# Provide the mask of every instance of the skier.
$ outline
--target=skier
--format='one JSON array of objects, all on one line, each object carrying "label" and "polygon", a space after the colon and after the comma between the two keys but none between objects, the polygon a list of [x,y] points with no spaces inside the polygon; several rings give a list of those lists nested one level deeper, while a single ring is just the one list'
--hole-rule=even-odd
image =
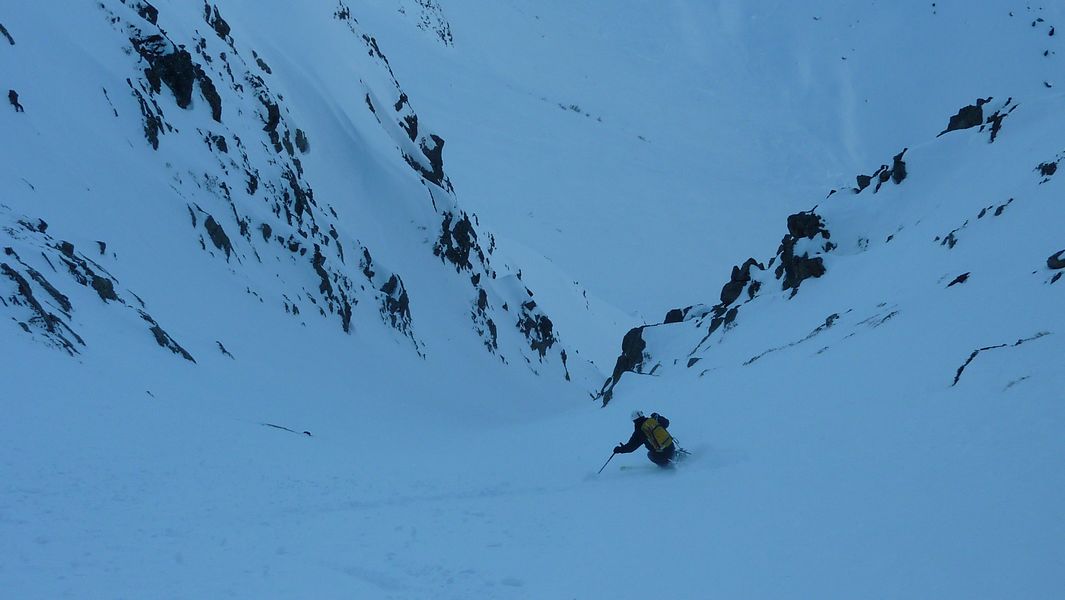
[{"label": "skier", "polygon": [[656,413],[652,413],[650,417],[646,417],[642,411],[634,410],[631,415],[634,427],[634,431],[628,442],[617,445],[614,449],[614,454],[625,454],[634,452],[642,445],[648,448],[647,456],[650,460],[661,467],[666,468],[671,467],[676,451],[676,445],[672,437],[666,429],[669,425],[669,419]]}]

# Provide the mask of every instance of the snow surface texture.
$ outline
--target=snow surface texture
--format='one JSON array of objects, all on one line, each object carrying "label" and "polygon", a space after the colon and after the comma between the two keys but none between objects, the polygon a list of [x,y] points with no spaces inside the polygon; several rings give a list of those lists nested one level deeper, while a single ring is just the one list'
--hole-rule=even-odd
[{"label": "snow surface texture", "polygon": [[[880,597],[1055,598],[1065,586],[1065,368],[1064,127],[1060,6],[1019,3],[726,2],[614,3],[437,0],[190,3],[105,0],[99,3],[26,3],[0,12],[0,71],[11,92],[0,122],[8,136],[0,165],[0,380],[5,418],[0,423],[0,589],[12,597],[637,598],[648,576],[666,598]],[[630,434],[632,408],[661,411],[693,458],[676,471],[660,472],[639,453],[617,457],[596,477],[612,446]]]}]

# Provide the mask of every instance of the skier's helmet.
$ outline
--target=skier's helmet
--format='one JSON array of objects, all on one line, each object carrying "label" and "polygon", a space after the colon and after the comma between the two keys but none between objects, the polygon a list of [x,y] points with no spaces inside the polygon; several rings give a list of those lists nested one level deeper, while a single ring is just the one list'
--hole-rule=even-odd
[{"label": "skier's helmet", "polygon": [[632,411],[631,416],[630,414],[631,419],[635,421],[636,420],[640,418],[644,417],[644,415],[643,411],[637,409],[637,410]]}]

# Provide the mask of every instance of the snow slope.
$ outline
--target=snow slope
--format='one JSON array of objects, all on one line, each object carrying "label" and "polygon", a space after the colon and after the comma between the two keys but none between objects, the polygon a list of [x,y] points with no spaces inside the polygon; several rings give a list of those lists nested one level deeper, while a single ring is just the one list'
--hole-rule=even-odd
[{"label": "snow slope", "polygon": [[978,97],[1050,98],[1060,91],[1064,55],[1058,52],[1061,34],[1047,35],[1063,14],[1057,3],[972,2],[707,1],[580,3],[540,0],[497,2],[437,2],[454,38],[448,46],[430,31],[417,30],[414,11],[399,12],[391,1],[366,2],[363,20],[390,38],[404,40],[388,50],[393,67],[420,100],[419,108],[449,140],[449,170],[467,202],[495,232],[502,246],[513,240],[546,257],[598,296],[633,314],[636,321],[655,322],[673,305],[697,303],[717,293],[718,282],[735,259],[760,254],[778,241],[780,216],[810,208],[830,189],[872,170],[899,151],[942,129],[944,117]]},{"label": "snow slope", "polygon": [[[615,3],[609,11],[593,4],[453,1],[152,3],[130,1],[80,5],[28,5],[0,12],[0,69],[26,111],[0,110],[10,140],[0,160],[1,316],[0,588],[13,597],[635,598],[647,596],[776,598],[789,597],[1054,598],[1065,585],[1065,471],[1061,229],[1065,121],[1058,84],[1061,7],[1009,3]],[[693,460],[664,473],[637,454],[616,457],[596,476],[611,447],[632,433],[627,414],[635,407],[663,412]],[[212,82],[165,75],[176,45],[133,43],[164,32]],[[977,121],[939,136],[960,108],[990,95]],[[188,107],[179,106],[181,81],[191,81]]]}]

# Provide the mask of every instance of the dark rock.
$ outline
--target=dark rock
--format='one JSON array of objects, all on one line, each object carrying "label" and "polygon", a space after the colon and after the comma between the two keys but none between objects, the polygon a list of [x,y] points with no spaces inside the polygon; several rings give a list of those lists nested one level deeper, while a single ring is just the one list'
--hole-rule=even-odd
[{"label": "dark rock", "polygon": [[272,229],[268,223],[264,223],[260,225],[260,230],[262,234],[264,241],[269,242],[270,238],[272,234]]},{"label": "dark rock", "polygon": [[19,99],[18,93],[14,90],[9,90],[8,96],[9,102],[13,107],[16,112],[24,112],[24,107],[20,104]]},{"label": "dark rock", "polygon": [[824,233],[821,217],[812,212],[802,212],[790,215],[787,220],[788,233],[795,238],[803,238],[812,239],[819,233]]},{"label": "dark rock", "polygon": [[135,49],[150,65],[144,72],[153,91],[157,93],[161,91],[161,84],[165,84],[174,95],[178,106],[183,109],[188,108],[191,103],[193,84],[196,77],[196,69],[190,53],[183,48],[176,47],[160,35],[153,35],[142,39],[130,39]]},{"label": "dark rock", "polygon": [[444,215],[440,237],[434,247],[434,254],[455,265],[457,270],[472,269],[473,265],[470,261],[471,255],[476,253],[483,263],[484,259],[477,241],[477,234],[468,216],[464,212],[458,221],[454,221],[454,214],[449,212]]},{"label": "dark rock", "polygon": [[958,113],[950,118],[947,128],[936,137],[941,136],[946,133],[951,131],[979,126],[983,123],[983,111],[982,106],[991,100],[991,96],[986,99],[978,99],[975,105],[969,105],[960,109]]},{"label": "dark rock", "polygon": [[198,66],[195,69],[197,81],[200,85],[201,94],[208,103],[212,111],[212,119],[217,122],[221,123],[222,109],[221,102],[221,98],[213,82],[203,69]]},{"label": "dark rock", "polygon": [[820,217],[811,211],[791,215],[788,219],[789,234],[784,236],[777,254],[782,260],[775,273],[778,279],[783,277],[783,290],[792,289],[795,294],[801,282],[811,277],[815,278],[822,276],[825,272],[822,257],[796,256],[794,250],[797,240],[803,238],[812,239],[819,234],[826,240],[830,237],[829,233],[824,227]]},{"label": "dark rock", "polygon": [[255,60],[257,64],[261,70],[268,74],[272,74],[272,70],[266,62],[253,50],[252,53]]},{"label": "dark rock", "polygon": [[409,105],[409,101],[408,97],[405,93],[401,92],[398,100],[394,106],[395,111],[400,112],[406,107],[408,110],[408,114],[404,115],[398,124],[405,130],[410,140],[415,141],[418,135],[418,118]]},{"label": "dark rock", "polygon": [[312,265],[315,271],[318,275],[321,281],[319,288],[319,292],[327,296],[333,295],[333,287],[330,281],[329,273],[324,268],[325,258],[321,253],[320,245],[314,244],[314,253],[312,259]]},{"label": "dark rock", "polygon": [[885,165],[883,165],[876,171],[878,180],[877,191],[880,189],[880,184],[887,182],[890,178],[892,173],[890,169]]},{"label": "dark rock", "polygon": [[97,292],[103,301],[120,301],[114,289],[113,283],[110,279],[93,274],[91,277],[91,285]]},{"label": "dark rock", "polygon": [[687,313],[691,308],[690,306],[683,309],[678,308],[668,311],[664,319],[664,324],[668,324],[682,322]]},{"label": "dark rock", "polygon": [[965,273],[958,276],[948,284],[948,288],[957,284],[961,284],[966,282],[969,278],[970,272]]},{"label": "dark rock", "polygon": [[0,35],[7,39],[10,45],[15,46],[15,41],[3,24],[0,24]]},{"label": "dark rock", "polygon": [[411,320],[408,294],[399,276],[393,274],[380,290],[385,296],[382,307],[382,311],[388,318],[389,322],[393,328],[404,332],[409,331]]},{"label": "dark rock", "polygon": [[342,330],[346,333],[350,333],[351,329],[351,321],[353,310],[353,303],[347,298],[346,294],[342,293],[340,301],[340,315],[342,323]]},{"label": "dark rock", "polygon": [[159,12],[157,8],[153,6],[145,0],[137,0],[130,5],[136,10],[138,15],[153,25],[157,25],[158,16]]},{"label": "dark rock", "polygon": [[[29,322],[36,327],[43,327],[45,337],[63,349],[72,356],[79,353],[73,343],[76,342],[84,347],[84,341],[57,316],[45,310],[35,297],[28,281],[6,263],[0,263],[0,273],[6,276],[14,282],[17,288],[16,292],[21,300],[15,299],[16,303],[28,306],[35,316]],[[20,323],[22,329],[28,333],[32,333],[28,323]],[[68,334],[74,340],[68,339]]]},{"label": "dark rock", "polygon": [[366,279],[372,281],[376,273],[373,269],[373,261],[368,249],[363,246],[363,258],[360,263],[360,267]]},{"label": "dark rock", "polygon": [[160,346],[170,350],[176,354],[180,355],[188,361],[195,363],[195,359],[183,348],[164,330],[159,325],[152,317],[143,311],[139,311],[142,318],[150,325],[149,329],[156,341]]},{"label": "dark rock", "polygon": [[947,248],[953,249],[958,241],[954,231],[952,231],[945,237],[941,243],[941,245],[945,245],[949,247]]},{"label": "dark rock", "polygon": [[[720,296],[721,306],[727,306],[739,298],[744,288],[751,280],[750,270],[753,266],[757,266],[760,270],[764,270],[764,266],[753,258],[749,258],[742,266],[734,266],[732,270],[730,281],[723,286]],[[803,227],[804,223],[796,223],[796,227]]]},{"label": "dark rock", "polygon": [[307,154],[309,151],[309,141],[304,131],[297,128],[295,135],[295,144],[296,146],[302,154]]},{"label": "dark rock", "polygon": [[749,300],[753,299],[760,290],[762,283],[759,281],[753,281],[748,287],[748,296]]},{"label": "dark rock", "polygon": [[217,6],[212,9],[205,1],[204,8],[205,13],[204,16],[205,21],[213,28],[218,36],[225,41],[232,29],[228,24],[220,15]]},{"label": "dark rock", "polygon": [[647,343],[641,338],[644,325],[630,330],[623,338],[622,351],[616,362],[612,375],[604,384],[600,392],[605,407],[612,398],[612,392],[624,372],[633,372],[638,370],[642,365],[644,358],[644,352]]},{"label": "dark rock", "polygon": [[546,315],[540,314],[533,314],[529,312],[524,312],[517,324],[518,328],[524,334],[528,340],[531,348],[538,353],[541,358],[545,357],[548,349],[557,341],[553,332],[553,323]]},{"label": "dark rock", "polygon": [[301,218],[305,212],[310,213],[310,207],[314,204],[313,191],[308,188],[304,189],[297,177],[291,170],[286,169],[283,176],[288,182],[294,198],[294,209],[298,218]]},{"label": "dark rock", "polygon": [[281,143],[280,136],[277,130],[280,120],[281,115],[279,106],[268,97],[264,95],[260,95],[259,100],[267,110],[267,114],[264,120],[264,124],[263,131],[267,132],[276,153],[281,153],[283,149]]},{"label": "dark rock", "polygon": [[892,180],[896,185],[901,183],[907,176],[906,164],[902,159],[908,148],[904,148],[903,151],[893,157],[893,165],[891,171],[890,170]]},{"label": "dark rock", "polygon": [[863,190],[871,184],[872,178],[871,176],[865,175],[856,175],[857,191],[861,192]]},{"label": "dark rock", "polygon": [[1057,170],[1058,166],[1058,162],[1047,162],[1039,164],[1037,168],[1041,176],[1049,178],[1055,174]]},{"label": "dark rock", "polygon": [[[290,157],[294,157],[295,153],[295,149],[290,137],[290,132],[286,129],[284,134],[281,139],[284,148],[286,152]],[[297,167],[297,171],[302,172],[302,168],[298,160],[294,160],[294,163]]]},{"label": "dark rock", "polygon": [[1065,259],[1062,258],[1063,254],[1065,254],[1065,250],[1062,250],[1048,257],[1047,262],[1048,268],[1056,270],[1065,268]]},{"label": "dark rock", "polygon": [[97,241],[96,243],[98,244],[100,253],[101,255],[105,255],[106,251],[106,243],[102,241]]},{"label": "dark rock", "polygon": [[232,251],[232,246],[230,240],[223,229],[210,214],[204,224],[205,228],[208,233],[211,240],[215,247],[224,251],[228,260]]},{"label": "dark rock", "polygon": [[730,282],[724,285],[720,294],[720,301],[722,305],[728,305],[738,299],[741,294],[744,287],[749,280],[749,275],[745,278],[741,277],[741,273],[738,267],[734,266]]},{"label": "dark rock", "polygon": [[72,310],[72,304],[67,296],[63,294],[48,281],[41,273],[30,267],[27,267],[27,272],[53,299],[60,307],[63,312],[68,313]]},{"label": "dark rock", "polygon": [[[35,224],[24,220],[19,220],[18,223],[23,227],[30,231],[41,233],[45,233],[49,225],[44,221],[39,218]],[[10,255],[14,251],[10,248],[5,248],[6,253]]]},{"label": "dark rock", "polygon": [[144,134],[147,141],[149,142],[153,149],[158,150],[159,144],[159,134],[165,131],[165,124],[162,118],[140,91],[133,87],[131,82],[128,79],[127,82],[130,86],[134,95],[138,100],[144,122]]},{"label": "dark rock", "polygon": [[244,171],[247,178],[247,183],[246,188],[248,195],[253,195],[257,192],[259,185],[259,179],[257,174],[250,171]]},{"label": "dark rock", "polygon": [[[986,123],[990,125],[990,136],[989,143],[993,143],[1001,129],[1003,120],[1018,106],[1013,104],[1013,98],[1009,97],[1003,107],[986,118]],[[981,126],[981,131],[984,129]]]},{"label": "dark rock", "polygon": [[426,172],[422,169],[423,175],[430,181],[442,187],[449,188],[449,184],[445,184],[445,178],[443,167],[442,151],[444,144],[444,140],[435,134],[431,134],[430,137],[431,144],[422,143],[420,147],[425,157],[429,159],[432,168],[432,172]]},{"label": "dark rock", "polygon": [[732,307],[725,313],[724,318],[723,324],[726,328],[727,331],[734,322],[738,314],[738,308]]}]

